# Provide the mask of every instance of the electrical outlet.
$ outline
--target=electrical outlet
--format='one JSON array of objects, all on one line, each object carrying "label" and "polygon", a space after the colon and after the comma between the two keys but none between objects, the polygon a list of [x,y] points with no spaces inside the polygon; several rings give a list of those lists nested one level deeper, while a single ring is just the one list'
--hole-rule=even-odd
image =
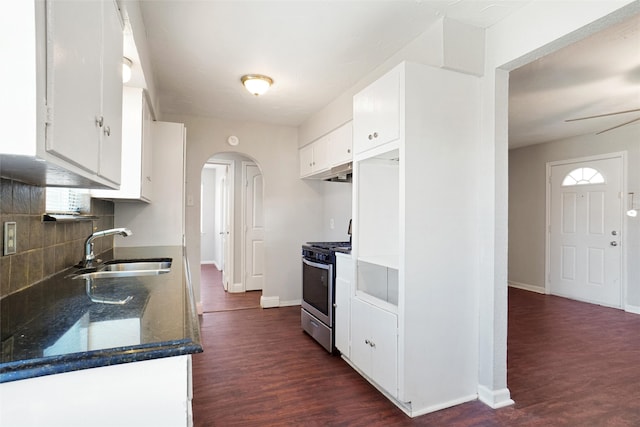
[{"label": "electrical outlet", "polygon": [[4,255],[16,254],[17,241],[17,237],[16,222],[4,222]]}]

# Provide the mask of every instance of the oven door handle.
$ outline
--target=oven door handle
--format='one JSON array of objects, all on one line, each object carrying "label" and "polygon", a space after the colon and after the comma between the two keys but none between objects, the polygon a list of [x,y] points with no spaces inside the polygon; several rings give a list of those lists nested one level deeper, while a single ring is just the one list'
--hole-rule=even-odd
[{"label": "oven door handle", "polygon": [[307,258],[302,258],[303,263],[312,267],[320,268],[321,269],[330,270],[331,268],[331,264],[325,263],[320,263],[312,262],[306,259]]}]

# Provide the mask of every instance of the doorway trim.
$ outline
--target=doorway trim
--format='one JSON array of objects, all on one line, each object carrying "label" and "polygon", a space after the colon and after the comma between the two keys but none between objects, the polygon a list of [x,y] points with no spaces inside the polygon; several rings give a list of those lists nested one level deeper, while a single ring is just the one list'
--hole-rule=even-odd
[{"label": "doorway trim", "polygon": [[550,236],[551,224],[551,173],[552,167],[563,165],[616,158],[621,160],[622,170],[620,171],[621,177],[621,192],[618,196],[621,200],[621,208],[619,213],[620,217],[621,231],[620,235],[621,239],[620,286],[620,294],[621,296],[620,307],[611,307],[624,310],[626,306],[627,296],[627,229],[625,219],[623,214],[625,197],[627,193],[627,151],[605,153],[589,156],[546,162],[546,208],[545,231],[545,294],[549,295],[551,291],[550,276],[551,252],[551,240]]},{"label": "doorway trim", "polygon": [[[223,267],[228,271],[232,273],[229,281],[225,283],[223,274],[223,286],[226,291],[234,292],[234,288],[243,287],[242,283],[239,284],[233,283],[234,261],[234,238],[235,234],[234,213],[235,201],[234,203],[235,167],[235,162],[232,160],[209,158],[203,167],[207,165],[223,165],[228,167],[228,171],[226,177],[226,184],[229,188],[228,195],[228,204],[227,209],[228,213],[226,213],[229,227],[227,238],[228,251],[223,250]],[[202,217],[200,221],[205,221]]]}]

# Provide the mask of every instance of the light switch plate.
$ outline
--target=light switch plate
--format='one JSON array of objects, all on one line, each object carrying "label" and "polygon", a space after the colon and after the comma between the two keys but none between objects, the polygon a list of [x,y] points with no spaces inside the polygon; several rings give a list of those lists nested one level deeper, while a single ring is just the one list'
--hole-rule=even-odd
[{"label": "light switch plate", "polygon": [[17,238],[16,222],[4,222],[4,255],[16,254]]}]

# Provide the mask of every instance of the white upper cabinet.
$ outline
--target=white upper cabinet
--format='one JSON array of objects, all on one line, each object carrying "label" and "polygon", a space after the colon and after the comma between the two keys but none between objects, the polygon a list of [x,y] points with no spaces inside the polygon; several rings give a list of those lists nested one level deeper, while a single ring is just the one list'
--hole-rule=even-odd
[{"label": "white upper cabinet", "polygon": [[349,163],[352,161],[352,122],[350,121],[339,127],[308,145],[299,149],[300,169],[300,177],[304,178],[325,179],[331,176],[331,168]]},{"label": "white upper cabinet", "polygon": [[15,2],[10,12],[0,16],[0,38],[10,40],[6,56],[12,58],[12,67],[4,67],[0,74],[0,111],[5,123],[0,130],[0,160],[2,164],[2,176],[33,184],[93,188],[117,188],[120,178],[122,67],[122,26],[119,11],[114,1],[74,1],[48,0]]},{"label": "white upper cabinet", "polygon": [[299,150],[300,168],[300,177],[306,177],[327,170],[329,166],[328,159],[329,140],[327,135],[304,147]]},{"label": "white upper cabinet", "polygon": [[50,0],[46,2],[47,14],[47,111],[46,150],[116,184],[120,183],[120,175],[122,103],[122,28],[115,2],[86,2]]},{"label": "white upper cabinet", "polygon": [[103,6],[102,71],[102,115],[104,119],[104,124],[100,136],[99,175],[116,183],[120,183],[121,164],[119,160],[121,156],[122,134],[122,94],[123,26],[120,15],[114,1],[101,2]]},{"label": "white upper cabinet", "polygon": [[141,88],[123,87],[122,126],[122,172],[120,190],[92,190],[92,196],[100,198],[136,200],[151,202],[152,187],[151,138],[150,125],[152,121],[144,90]]},{"label": "white upper cabinet", "polygon": [[352,150],[353,135],[352,132],[352,121],[349,122],[341,126],[329,134],[329,147],[328,151],[329,161],[329,165],[332,167],[351,162],[353,157]]},{"label": "white upper cabinet", "polygon": [[391,141],[397,140],[400,136],[400,71],[396,68],[376,81],[354,96],[353,105],[353,142],[354,152],[358,154]]}]

